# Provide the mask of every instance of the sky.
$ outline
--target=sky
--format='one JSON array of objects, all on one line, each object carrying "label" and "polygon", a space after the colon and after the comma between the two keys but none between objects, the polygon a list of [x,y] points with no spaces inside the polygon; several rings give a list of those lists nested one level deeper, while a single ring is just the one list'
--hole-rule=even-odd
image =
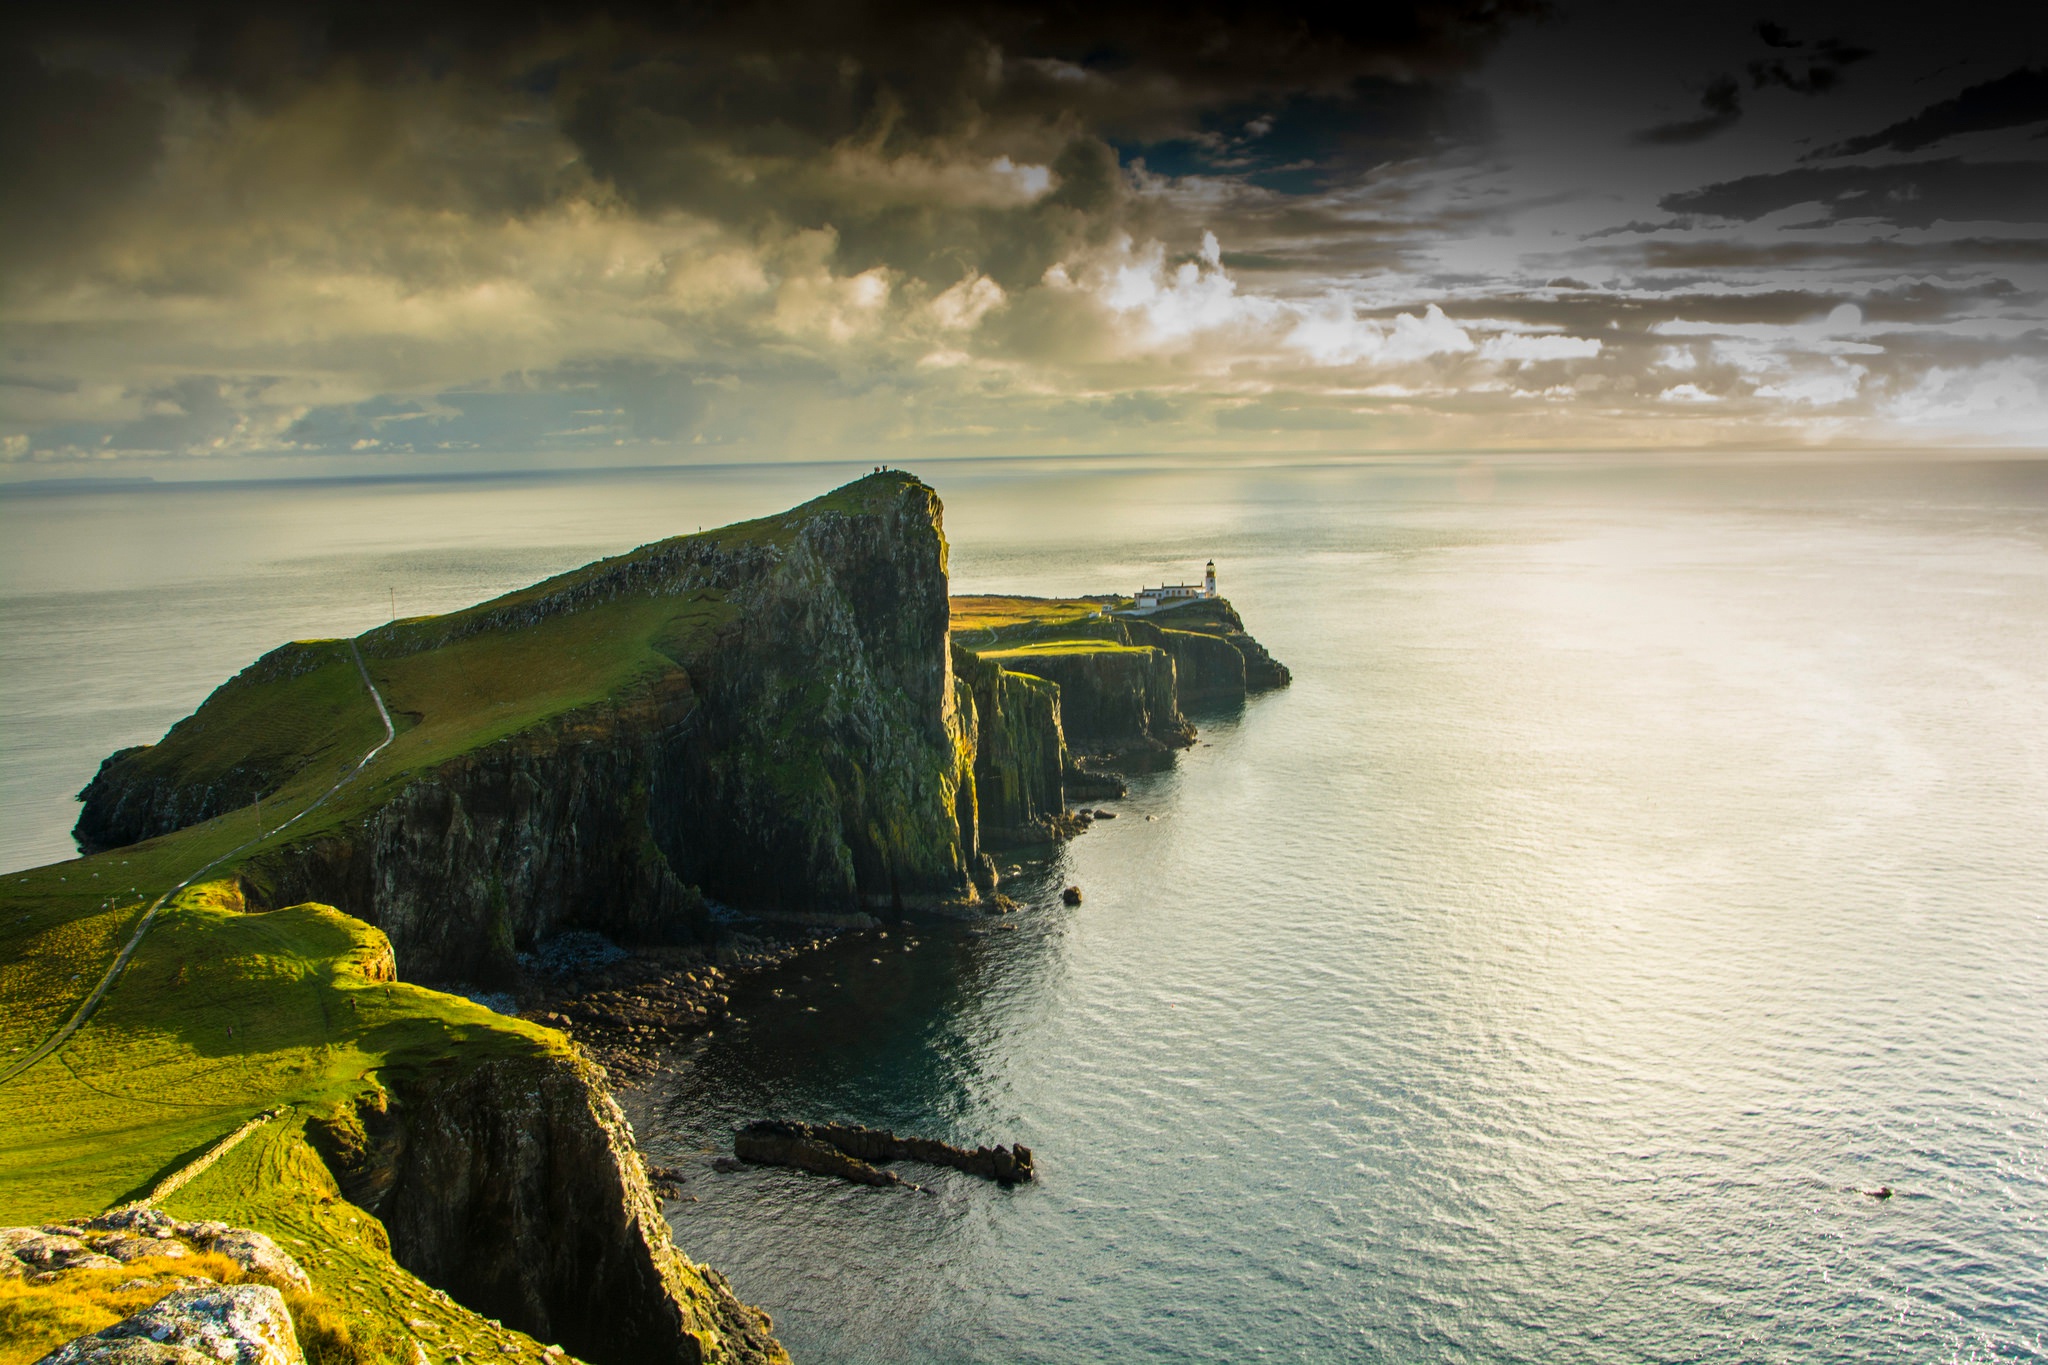
[{"label": "sky", "polygon": [[2048,447],[2048,6],[1476,0],[1349,4],[826,3],[164,4],[16,7],[0,40],[0,480],[113,474],[191,476],[978,454]]}]

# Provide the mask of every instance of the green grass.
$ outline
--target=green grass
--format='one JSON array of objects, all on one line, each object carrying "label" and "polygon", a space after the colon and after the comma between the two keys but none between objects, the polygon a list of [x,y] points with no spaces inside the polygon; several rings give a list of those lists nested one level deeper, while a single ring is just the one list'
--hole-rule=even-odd
[{"label": "green grass", "polygon": [[1075,599],[1048,599],[1000,596],[954,596],[950,600],[952,630],[958,635],[971,637],[980,632],[1009,630],[1021,627],[1039,628],[1067,626],[1099,616],[1105,603]]},{"label": "green grass", "polygon": [[[319,1108],[364,1089],[367,1074],[428,1065],[460,1049],[469,1060],[563,1048],[560,1035],[419,986],[371,981],[363,966],[389,950],[379,932],[330,908],[308,904],[257,915],[243,913],[231,883],[207,883],[181,894],[163,913],[114,990],[67,1047],[0,1089],[0,1218],[34,1223],[93,1212],[143,1194],[155,1181],[253,1115],[279,1102]],[[71,981],[62,967],[78,964],[74,925],[60,922],[28,937],[0,936],[10,962],[9,999],[31,1003],[40,1019],[66,1013],[87,981]],[[9,1049],[41,1036],[17,1024],[11,1008],[5,1038]],[[104,967],[109,953],[85,964],[88,978]]]},{"label": "green grass", "polygon": [[[302,905],[263,914],[245,914],[232,882],[193,886],[167,906],[106,1002],[64,1049],[0,1088],[0,1225],[86,1217],[138,1196],[255,1115],[280,1104],[286,1109],[164,1205],[178,1216],[220,1218],[270,1233],[295,1254],[362,1337],[399,1331],[495,1356],[504,1341],[531,1352],[534,1343],[489,1323],[420,1283],[392,1262],[380,1224],[344,1201],[303,1134],[304,1120],[385,1081],[433,1066],[566,1052],[562,1035],[436,991],[374,979],[389,947],[379,932],[326,906]],[[94,898],[92,869],[134,871],[147,859],[120,858],[120,850],[22,877],[0,888],[0,986],[9,1005],[0,1021],[0,1049],[32,1047],[82,996],[133,924],[134,902],[103,910]],[[53,1305],[47,1331],[63,1330],[66,1308]],[[406,1326],[409,1318],[437,1324],[433,1332]]]},{"label": "green grass", "polygon": [[999,649],[974,651],[982,658],[999,662],[1011,660],[1058,655],[1101,653],[1135,654],[1148,652],[1151,647],[1125,645],[1113,640],[1090,638],[1033,641]]}]

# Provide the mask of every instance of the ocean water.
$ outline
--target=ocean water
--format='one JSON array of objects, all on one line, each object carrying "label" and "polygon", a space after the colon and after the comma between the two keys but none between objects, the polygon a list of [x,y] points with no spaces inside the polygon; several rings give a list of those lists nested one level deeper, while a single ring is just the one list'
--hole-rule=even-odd
[{"label": "ocean water", "polygon": [[[683,1246],[770,1310],[799,1361],[2018,1361],[2048,1359],[2048,476],[2043,464],[1396,463],[1170,469],[1108,462],[920,466],[947,499],[956,589],[1067,593],[1189,575],[1208,557],[1253,630],[1295,671],[1294,686],[1197,719],[1204,740],[1052,858],[1004,857],[1025,910],[990,925],[924,921],[852,938],[742,988],[737,1014],[675,1077],[626,1097],[651,1158],[691,1174],[672,1219]],[[663,533],[785,506],[844,472],[817,468],[449,483],[6,498],[1,647],[7,866],[58,857],[74,791],[107,748],[152,737],[224,674],[279,638],[364,628],[389,613],[443,608]],[[927,1188],[867,1190],[781,1171],[713,1172],[734,1123],[761,1116],[855,1120],[967,1142],[1025,1141],[1043,1178],[1015,1191],[905,1166]]]}]

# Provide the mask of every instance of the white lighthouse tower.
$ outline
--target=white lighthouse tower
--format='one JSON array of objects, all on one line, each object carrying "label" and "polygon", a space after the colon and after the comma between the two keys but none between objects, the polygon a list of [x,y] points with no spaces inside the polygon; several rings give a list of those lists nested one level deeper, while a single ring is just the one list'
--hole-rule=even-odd
[{"label": "white lighthouse tower", "polygon": [[1204,597],[1212,599],[1217,596],[1216,571],[1214,559],[1207,562],[1204,584]]}]

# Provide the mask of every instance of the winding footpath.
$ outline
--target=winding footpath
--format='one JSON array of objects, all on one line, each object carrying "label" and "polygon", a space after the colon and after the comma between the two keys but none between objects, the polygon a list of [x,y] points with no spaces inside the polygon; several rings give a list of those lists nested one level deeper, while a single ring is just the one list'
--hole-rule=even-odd
[{"label": "winding footpath", "polygon": [[214,858],[151,903],[115,960],[74,1014],[34,1052],[0,1075],[0,1085],[4,1085],[59,1050],[94,1013],[140,945],[159,913],[173,898],[223,864],[285,830],[326,803],[358,775],[395,739],[395,728],[385,702],[372,681],[355,640],[349,640],[349,648],[364,685],[374,703],[384,727],[384,737],[316,799],[291,818]]}]

